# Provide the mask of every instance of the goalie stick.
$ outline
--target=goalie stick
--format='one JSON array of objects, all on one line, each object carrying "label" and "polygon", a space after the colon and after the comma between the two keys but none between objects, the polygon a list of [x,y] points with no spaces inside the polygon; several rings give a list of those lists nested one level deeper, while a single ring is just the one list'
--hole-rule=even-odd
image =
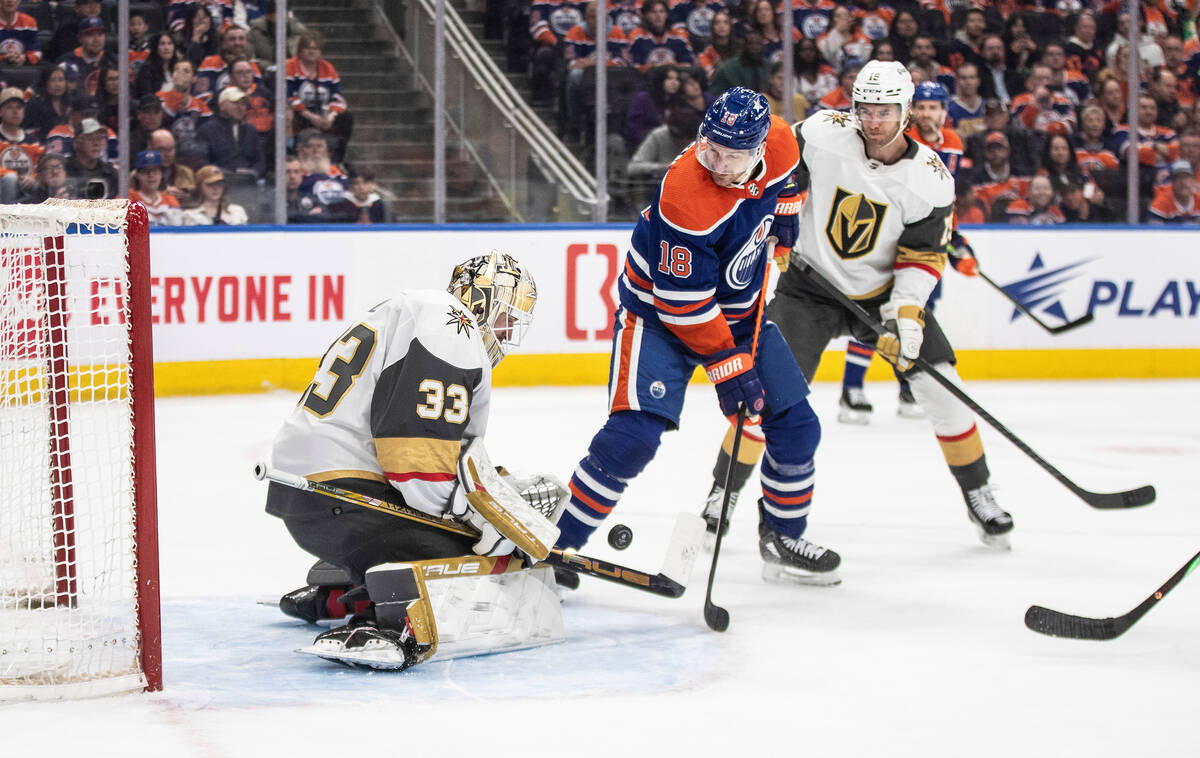
[{"label": "goalie stick", "polygon": [[[982,407],[963,390],[939,372],[925,359],[918,357],[912,362],[994,428],[1053,477],[1092,507],[1099,509],[1129,508],[1147,505],[1156,499],[1156,489],[1151,485],[1114,493],[1095,493],[1082,488],[1042,457]],[[872,317],[858,304],[832,285],[808,263],[804,261],[801,265],[801,271],[830,297],[844,307],[879,336],[887,334],[886,328]]]},{"label": "goalie stick", "polygon": [[[680,513],[671,536],[662,570],[654,574],[566,551],[552,550],[544,562],[556,567],[669,598],[680,598],[684,593],[691,575],[693,564],[702,544],[705,529],[703,519],[695,515]],[[255,479],[271,481],[286,486],[315,493],[477,540],[480,534],[467,525],[429,515],[407,506],[375,498],[331,485],[273,469],[261,462],[254,466]]]},{"label": "goalie stick", "polygon": [[982,270],[977,268],[976,273],[987,283],[998,291],[1015,306],[1017,310],[1052,335],[1057,335],[1084,325],[1091,322],[1094,318],[1094,314],[1090,312],[1073,321],[1057,326],[1051,326],[1044,322],[1015,297],[996,282],[987,276]]},{"label": "goalie stick", "polygon": [[1096,618],[1082,617],[1035,605],[1028,608],[1024,620],[1025,625],[1033,631],[1046,635],[1073,639],[1110,640],[1120,636],[1142,617],[1189,574],[1200,565],[1200,551],[1160,587],[1135,608],[1120,617]]}]

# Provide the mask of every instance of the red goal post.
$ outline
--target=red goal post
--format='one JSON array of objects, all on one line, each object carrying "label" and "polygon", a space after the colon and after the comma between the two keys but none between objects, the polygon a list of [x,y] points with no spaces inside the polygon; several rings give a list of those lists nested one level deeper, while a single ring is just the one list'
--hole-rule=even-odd
[{"label": "red goal post", "polygon": [[125,201],[50,200],[40,205],[0,206],[0,701],[81,697],[162,687],[159,601],[148,217],[143,206]]}]

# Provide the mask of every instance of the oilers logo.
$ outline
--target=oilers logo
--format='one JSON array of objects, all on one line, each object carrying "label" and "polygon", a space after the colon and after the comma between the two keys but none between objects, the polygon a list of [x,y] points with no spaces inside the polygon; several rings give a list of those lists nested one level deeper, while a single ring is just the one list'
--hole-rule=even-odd
[{"label": "oilers logo", "polygon": [[345,194],[345,187],[338,179],[332,178],[328,178],[315,181],[311,189],[313,193],[324,205],[329,205],[342,199]]},{"label": "oilers logo", "polygon": [[674,52],[668,48],[664,47],[657,47],[648,52],[646,63],[651,67],[673,64],[677,62]]},{"label": "oilers logo", "polygon": [[766,241],[774,216],[769,214],[761,221],[749,240],[727,265],[725,273],[726,283],[732,288],[740,290],[749,286],[753,281],[760,253]]},{"label": "oilers logo", "polygon": [[655,380],[650,384],[649,391],[652,397],[656,399],[662,399],[666,394],[666,388],[663,382],[658,380]]},{"label": "oilers logo", "polygon": [[31,157],[26,152],[16,145],[7,145],[0,154],[0,168],[14,172],[19,176],[25,176],[30,174],[33,169],[33,165]]},{"label": "oilers logo", "polygon": [[873,41],[877,41],[886,38],[889,33],[889,24],[882,18],[875,15],[867,15],[862,18],[861,23],[861,29],[864,35]]},{"label": "oilers logo", "polygon": [[14,52],[19,55],[23,56],[25,52],[25,47],[19,40],[10,37],[0,41],[0,58],[5,59]]},{"label": "oilers logo", "polygon": [[622,9],[615,12],[611,17],[611,21],[612,25],[618,28],[627,36],[637,29],[641,27],[641,19],[639,14],[635,11]]},{"label": "oilers logo", "polygon": [[565,37],[567,33],[573,26],[582,24],[584,19],[580,10],[574,7],[564,5],[557,8],[550,14],[550,24],[557,37],[561,39]]},{"label": "oilers logo", "polygon": [[701,6],[691,11],[688,15],[686,21],[686,26],[689,33],[694,36],[707,39],[710,35],[711,31],[711,22],[714,12],[712,8],[707,6]]},{"label": "oilers logo", "polygon": [[819,13],[809,13],[799,25],[804,36],[810,39],[815,39],[824,34],[827,29],[829,22],[829,18],[826,14]]}]

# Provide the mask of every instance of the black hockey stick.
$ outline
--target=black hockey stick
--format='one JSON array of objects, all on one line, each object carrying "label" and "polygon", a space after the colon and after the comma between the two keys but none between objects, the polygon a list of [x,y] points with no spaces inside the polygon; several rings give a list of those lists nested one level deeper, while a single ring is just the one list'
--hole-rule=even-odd
[{"label": "black hockey stick", "polygon": [[717,564],[728,515],[728,510],[731,498],[732,476],[735,465],[746,418],[746,409],[744,404],[739,410],[731,452],[729,465],[725,476],[723,500],[718,520],[716,536],[708,580],[703,614],[707,626],[714,631],[723,632],[727,630],[731,619],[726,609],[715,604],[711,599]]},{"label": "black hockey stick", "polygon": [[[1091,506],[1098,509],[1128,508],[1146,505],[1154,501],[1157,492],[1151,484],[1131,490],[1113,493],[1098,493],[1085,490],[1040,456],[1022,440],[983,408],[963,390],[939,372],[925,359],[918,357],[913,362],[975,413],[987,422],[1058,481]],[[801,271],[830,297],[842,305],[880,337],[888,333],[884,326],[872,318],[862,307],[832,285],[807,262],[801,264]]]},{"label": "black hockey stick", "polygon": [[1091,322],[1094,318],[1094,314],[1090,312],[1079,318],[1058,326],[1051,326],[1040,319],[1019,300],[1006,291],[1003,287],[990,278],[981,270],[977,268],[976,271],[981,278],[998,291],[1016,307],[1020,312],[1049,333],[1055,335],[1077,328]]},{"label": "black hockey stick", "polygon": [[[703,521],[698,517],[681,515],[673,531],[662,573],[652,574],[570,552],[552,550],[544,561],[553,566],[665,597],[678,598],[684,594],[693,563],[703,539]],[[260,462],[254,466],[255,479],[269,481],[322,495],[473,539],[478,538],[480,533],[467,525],[429,515],[412,508],[302,477],[275,470]]]},{"label": "black hockey stick", "polygon": [[1200,565],[1200,551],[1159,588],[1131,611],[1119,617],[1093,618],[1072,615],[1035,605],[1028,608],[1024,620],[1025,626],[1036,632],[1052,636],[1076,639],[1109,640],[1120,636],[1143,616],[1190,573]]}]

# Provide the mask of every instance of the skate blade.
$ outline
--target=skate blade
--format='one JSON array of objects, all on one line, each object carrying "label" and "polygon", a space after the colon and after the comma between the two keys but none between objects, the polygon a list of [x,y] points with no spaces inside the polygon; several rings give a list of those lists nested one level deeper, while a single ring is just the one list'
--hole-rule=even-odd
[{"label": "skate blade", "polygon": [[982,543],[989,548],[1000,552],[1011,551],[1012,547],[1009,533],[991,535],[986,533],[982,528],[977,526],[979,538]]},{"label": "skate blade", "polygon": [[840,423],[851,425],[868,425],[871,418],[871,412],[867,411],[861,411],[850,408],[840,407],[837,420]]},{"label": "skate blade", "polygon": [[902,418],[913,419],[921,419],[926,418],[926,412],[919,405],[917,406],[903,404],[897,407],[897,415]]},{"label": "skate blade", "polygon": [[784,584],[818,586],[834,586],[841,583],[841,578],[837,570],[826,572],[809,572],[793,568],[788,568],[764,562],[762,577],[764,581],[779,584]]},{"label": "skate blade", "polygon": [[349,651],[328,646],[319,646],[313,645],[296,649],[295,652],[302,654],[313,655],[328,661],[352,668],[369,668],[379,670],[399,670],[405,667],[404,655],[398,650],[390,650],[379,648],[372,650],[359,650]]}]

